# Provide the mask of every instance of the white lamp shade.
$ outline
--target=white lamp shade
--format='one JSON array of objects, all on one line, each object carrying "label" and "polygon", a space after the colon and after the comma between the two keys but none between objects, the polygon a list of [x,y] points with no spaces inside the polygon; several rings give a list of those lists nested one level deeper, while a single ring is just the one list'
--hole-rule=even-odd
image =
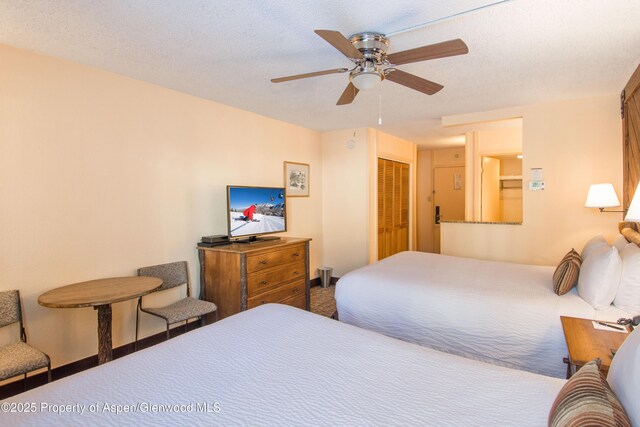
[{"label": "white lamp shade", "polygon": [[634,222],[640,222],[640,183],[635,192],[627,213],[625,217],[625,221]]},{"label": "white lamp shade", "polygon": [[585,203],[585,207],[592,208],[606,208],[620,206],[619,200],[615,192],[613,185],[609,183],[604,183],[602,184],[594,184],[590,186],[586,202]]},{"label": "white lamp shade", "polygon": [[381,81],[380,75],[376,72],[370,72],[366,71],[355,75],[351,78],[351,81],[356,88],[360,90],[367,90],[372,89],[378,85]]}]

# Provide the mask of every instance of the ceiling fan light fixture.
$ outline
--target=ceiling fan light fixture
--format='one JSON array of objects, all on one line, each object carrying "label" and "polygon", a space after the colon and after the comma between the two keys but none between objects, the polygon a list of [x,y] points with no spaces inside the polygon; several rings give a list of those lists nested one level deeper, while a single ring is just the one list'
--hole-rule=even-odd
[{"label": "ceiling fan light fixture", "polygon": [[349,83],[335,105],[342,105],[351,104],[360,90],[370,90],[380,85],[381,81],[387,80],[428,95],[432,95],[443,89],[441,85],[395,68],[399,65],[466,54],[470,51],[462,39],[455,39],[398,52],[387,55],[390,42],[386,35],[376,32],[364,32],[355,34],[348,39],[338,31],[318,29],[314,32],[356,65],[353,69],[340,68],[301,74],[271,79],[272,83],[279,83],[295,80],[332,74],[343,73],[349,71]]},{"label": "ceiling fan light fixture", "polygon": [[382,80],[381,74],[377,71],[365,71],[350,75],[350,80],[355,87],[360,90],[369,90],[374,88],[379,85]]}]

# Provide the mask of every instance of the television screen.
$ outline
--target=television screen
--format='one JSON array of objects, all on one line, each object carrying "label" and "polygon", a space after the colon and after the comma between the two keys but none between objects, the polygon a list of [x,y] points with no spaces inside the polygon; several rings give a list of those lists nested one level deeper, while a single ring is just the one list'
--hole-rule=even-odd
[{"label": "television screen", "polygon": [[228,220],[228,230],[229,238],[233,238],[281,232],[286,231],[285,190],[281,187],[263,187],[227,186]]}]

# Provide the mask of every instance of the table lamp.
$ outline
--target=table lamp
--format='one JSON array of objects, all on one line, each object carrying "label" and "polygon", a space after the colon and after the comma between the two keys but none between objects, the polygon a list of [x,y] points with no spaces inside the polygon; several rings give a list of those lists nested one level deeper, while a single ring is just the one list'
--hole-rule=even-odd
[{"label": "table lamp", "polygon": [[637,187],[630,205],[628,209],[624,220],[628,222],[640,222],[640,183]]},{"label": "table lamp", "polygon": [[592,208],[598,208],[602,212],[625,212],[620,210],[610,210],[606,211],[603,209],[607,208],[620,206],[619,200],[615,192],[613,185],[609,183],[603,183],[601,184],[594,184],[590,186],[585,205],[585,207]]}]

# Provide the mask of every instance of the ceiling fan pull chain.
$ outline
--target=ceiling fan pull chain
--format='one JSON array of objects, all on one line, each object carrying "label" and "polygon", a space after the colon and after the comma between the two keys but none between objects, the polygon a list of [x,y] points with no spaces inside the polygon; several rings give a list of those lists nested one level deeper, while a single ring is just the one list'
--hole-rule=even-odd
[{"label": "ceiling fan pull chain", "polygon": [[379,94],[379,114],[378,125],[382,125],[382,94]]}]

